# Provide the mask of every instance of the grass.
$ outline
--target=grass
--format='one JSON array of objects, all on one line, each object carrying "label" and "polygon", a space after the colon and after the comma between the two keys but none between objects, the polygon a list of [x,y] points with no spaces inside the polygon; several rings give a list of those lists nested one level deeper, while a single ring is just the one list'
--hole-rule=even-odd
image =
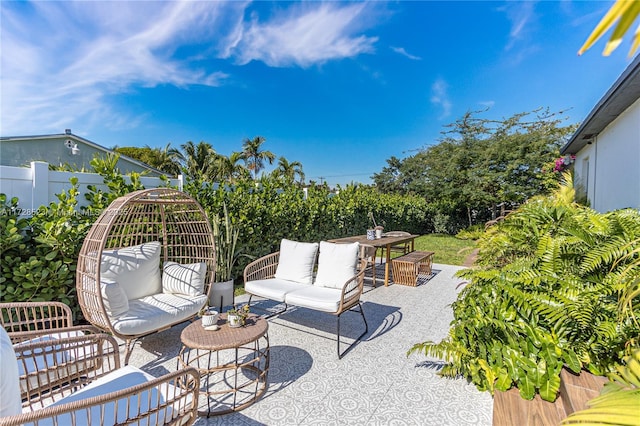
[{"label": "grass", "polygon": [[431,251],[435,252],[434,259],[434,263],[453,265],[463,265],[464,261],[476,247],[475,241],[459,239],[454,236],[442,234],[429,234],[418,237],[415,241],[415,250]]},{"label": "grass", "polygon": [[[415,239],[414,246],[414,250],[431,251],[435,252],[433,262],[443,264],[462,266],[466,259],[476,247],[476,241],[457,238],[458,237],[445,234],[426,234]],[[392,252],[392,258],[401,256],[401,253],[396,253]],[[378,252],[378,256],[384,255]]]}]

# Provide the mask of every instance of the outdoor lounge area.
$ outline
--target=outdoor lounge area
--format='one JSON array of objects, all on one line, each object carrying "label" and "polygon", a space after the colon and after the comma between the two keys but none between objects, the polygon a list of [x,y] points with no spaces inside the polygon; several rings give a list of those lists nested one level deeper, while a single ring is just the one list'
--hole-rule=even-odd
[{"label": "outdoor lounge area", "polygon": [[[450,306],[460,289],[461,280],[453,276],[460,267],[434,264],[431,280],[421,277],[418,287],[398,285],[373,287],[367,278],[361,299],[369,326],[368,332],[344,358],[338,360],[335,353],[335,318],[330,314],[303,308],[291,307],[284,313],[268,319],[270,348],[270,362],[266,390],[256,402],[240,411],[215,417],[199,417],[194,424],[249,425],[321,424],[366,425],[387,424],[426,425],[492,425],[493,399],[488,392],[480,392],[464,379],[452,380],[437,376],[441,361],[420,356],[406,356],[406,352],[413,344],[427,340],[437,341],[446,336],[453,315]],[[188,323],[142,338],[134,349],[129,363],[155,376],[175,370],[181,345],[180,334]],[[362,325],[358,312],[347,312],[343,319],[343,338],[349,342],[360,334]],[[279,311],[275,301],[256,300],[252,306]],[[238,305],[249,297],[241,296],[235,299]]]}]

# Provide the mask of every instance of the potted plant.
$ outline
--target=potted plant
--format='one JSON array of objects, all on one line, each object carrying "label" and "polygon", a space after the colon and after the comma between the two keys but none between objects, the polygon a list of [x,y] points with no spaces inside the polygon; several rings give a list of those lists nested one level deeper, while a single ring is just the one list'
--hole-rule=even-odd
[{"label": "potted plant", "polygon": [[374,227],[367,230],[367,239],[378,239],[382,238],[383,226],[377,225],[372,211],[369,212],[369,217],[373,223]]},{"label": "potted plant", "polygon": [[250,310],[249,306],[250,305],[246,304],[241,308],[236,309],[235,307],[227,311],[227,319],[229,326],[233,328],[238,327],[244,326],[246,323],[246,319],[249,314]]},{"label": "potted plant", "polygon": [[213,308],[210,308],[207,303],[200,311],[199,314],[202,320],[202,327],[209,327],[217,324],[219,317],[219,312]]},{"label": "potted plant", "polygon": [[234,284],[233,269],[237,260],[242,255],[236,250],[239,233],[239,230],[233,224],[229,216],[226,203],[223,203],[223,217],[215,214],[212,218],[212,225],[215,244],[216,256],[215,282],[213,284],[210,303],[215,306],[219,305],[221,310],[223,305],[229,304],[233,304]]}]

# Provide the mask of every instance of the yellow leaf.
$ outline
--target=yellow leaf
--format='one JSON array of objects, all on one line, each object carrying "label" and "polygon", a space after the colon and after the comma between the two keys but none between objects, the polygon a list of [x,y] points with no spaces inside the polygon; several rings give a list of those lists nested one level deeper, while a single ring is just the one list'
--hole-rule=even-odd
[{"label": "yellow leaf", "polygon": [[[581,48],[578,53],[580,55],[590,48],[600,37],[620,19],[624,17],[624,23],[623,28],[626,24],[627,29],[635,19],[640,11],[638,7],[640,4],[637,0],[617,0],[614,4],[591,33],[587,40]],[[619,45],[620,41],[616,41],[612,35],[612,38],[605,48],[605,52],[614,50]],[[632,20],[628,24],[626,23],[628,19]]]}]

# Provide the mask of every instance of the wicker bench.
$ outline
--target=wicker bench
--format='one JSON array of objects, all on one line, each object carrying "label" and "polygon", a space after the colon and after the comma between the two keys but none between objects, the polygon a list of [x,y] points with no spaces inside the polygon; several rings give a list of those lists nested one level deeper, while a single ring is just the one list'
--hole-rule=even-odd
[{"label": "wicker bench", "polygon": [[393,279],[394,283],[409,286],[416,286],[419,273],[430,275],[432,270],[432,261],[434,252],[422,251],[414,251],[397,258],[392,259],[392,263]]}]

